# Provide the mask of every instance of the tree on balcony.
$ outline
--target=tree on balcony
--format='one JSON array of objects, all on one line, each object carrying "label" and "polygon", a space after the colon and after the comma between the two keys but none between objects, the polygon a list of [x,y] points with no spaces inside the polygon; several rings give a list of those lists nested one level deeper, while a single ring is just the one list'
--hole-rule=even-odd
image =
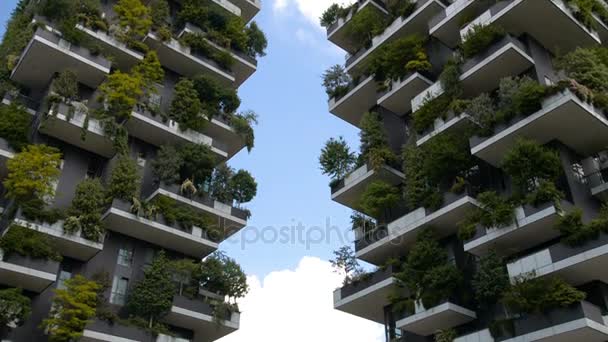
[{"label": "tree on balcony", "polygon": [[137,50],[143,51],[147,51],[147,47],[139,41],[148,33],[153,23],[150,14],[150,9],[143,4],[140,0],[119,0],[114,7],[114,10],[118,16],[120,26],[122,30],[118,36],[121,40],[129,46]]},{"label": "tree on balcony", "polygon": [[432,66],[430,63],[424,46],[425,40],[416,35],[413,35],[401,38],[382,45],[379,49],[373,52],[368,62],[364,65],[364,69],[370,74],[374,75],[374,79],[378,82],[384,82],[388,80],[396,80],[412,72],[418,72],[430,70]]},{"label": "tree on balcony", "polygon": [[357,3],[347,7],[343,7],[338,4],[334,3],[325,10],[320,18],[320,22],[321,26],[328,28],[336,22],[340,18],[345,18],[349,14],[351,10],[357,6]]},{"label": "tree on balcony", "polygon": [[458,236],[463,241],[468,240],[474,237],[477,229],[477,225],[481,225],[485,228],[503,228],[508,226],[514,222],[515,218],[515,206],[512,200],[501,196],[494,191],[487,191],[479,194],[477,197],[480,207],[471,210],[466,216],[463,221],[458,224],[459,228]]},{"label": "tree on balcony", "polygon": [[350,77],[345,70],[340,64],[336,64],[325,71],[322,77],[323,81],[322,84],[325,88],[326,93],[330,99],[338,99],[342,97],[347,94],[351,81]]},{"label": "tree on balcony", "polygon": [[66,342],[78,340],[82,335],[85,327],[95,315],[97,304],[98,293],[101,288],[99,284],[86,278],[81,275],[76,275],[75,277],[65,281],[65,289],[59,289],[55,290],[55,296],[53,299],[53,304],[49,313],[49,318],[45,319],[42,324],[48,331],[49,341],[54,342]]},{"label": "tree on balcony", "polygon": [[240,169],[233,175],[229,181],[229,184],[231,191],[232,198],[237,202],[237,206],[243,203],[249,202],[256,196],[257,192],[257,183],[254,178],[249,171]]},{"label": "tree on balcony", "polygon": [[56,249],[51,241],[42,233],[31,229],[18,226],[12,226],[0,239],[0,246],[5,256],[9,256],[12,254],[17,254],[26,257],[30,257],[36,259],[47,259],[57,261],[62,261],[62,256]]},{"label": "tree on balcony", "polygon": [[4,138],[14,150],[19,151],[28,144],[29,140],[28,135],[29,130],[32,119],[32,117],[25,109],[25,108],[15,103],[11,103],[11,105],[5,106],[7,105],[0,106],[0,137]]},{"label": "tree on balcony", "polygon": [[343,137],[339,137],[338,139],[332,138],[329,139],[321,151],[319,158],[320,167],[323,173],[331,178],[331,185],[342,179],[353,170],[356,160],[355,152],[352,152]]},{"label": "tree on balcony", "polygon": [[344,276],[343,283],[343,287],[350,284],[361,278],[361,276],[365,273],[363,269],[359,264],[354,252],[350,246],[343,246],[333,252],[335,258],[330,260],[331,265],[334,270],[334,272]]},{"label": "tree on balcony", "polygon": [[135,161],[131,159],[128,155],[120,155],[117,160],[112,170],[107,188],[107,193],[108,201],[115,199],[119,199],[128,202],[132,202],[134,198],[139,198],[140,186],[140,176]]},{"label": "tree on balcony", "polygon": [[486,309],[490,309],[501,300],[503,293],[507,290],[510,285],[508,273],[503,259],[497,255],[495,251],[491,250],[489,254],[480,259],[479,266],[472,280],[472,287],[475,294],[475,298],[480,308]]},{"label": "tree on balcony", "polygon": [[22,294],[22,290],[18,288],[9,288],[0,290],[0,328],[9,327],[16,327],[22,325],[29,316],[31,312],[31,299]]},{"label": "tree on balcony", "polygon": [[85,179],[77,185],[74,197],[70,207],[67,212],[68,216],[65,221],[63,227],[65,232],[73,234],[80,231],[84,238],[94,241],[100,241],[105,231],[105,229],[101,221],[102,211],[106,206],[106,198],[104,189],[99,179]]},{"label": "tree on balcony", "polygon": [[375,181],[367,186],[360,199],[359,204],[363,212],[375,218],[382,223],[386,223],[392,216],[392,211],[401,199],[399,188],[382,181]]},{"label": "tree on balcony", "polygon": [[587,242],[598,238],[601,233],[608,233],[608,206],[603,205],[598,216],[589,222],[584,224],[583,219],[583,211],[579,208],[574,209],[560,217],[558,224],[555,228],[560,232],[561,238],[561,242],[566,245],[571,247],[575,247],[583,245]]},{"label": "tree on balcony", "polygon": [[152,0],[149,4],[151,20],[152,22],[151,28],[158,33],[163,41],[168,41],[171,37],[171,31],[169,22],[170,12],[170,8],[167,0]]},{"label": "tree on balcony", "polygon": [[382,33],[389,23],[389,22],[385,16],[371,6],[367,6],[360,10],[355,14],[353,16],[345,30],[345,35],[351,38],[351,40],[355,42],[357,49],[370,46],[373,38]]},{"label": "tree on balcony", "polygon": [[553,277],[533,278],[529,275],[517,277],[509,288],[504,292],[502,301],[512,312],[525,313],[542,313],[562,307],[567,307],[573,304],[584,300],[586,296],[585,292],[580,291],[559,278]]},{"label": "tree on balcony", "polygon": [[198,97],[201,103],[204,114],[206,114],[209,119],[223,114],[228,115],[233,113],[237,110],[241,103],[239,96],[234,88],[224,86],[214,79],[206,75],[199,75],[193,78],[194,86],[198,94]]},{"label": "tree on balcony", "polygon": [[472,57],[483,51],[502,38],[506,35],[506,31],[501,27],[494,25],[474,25],[466,35],[461,46],[462,53],[464,58],[467,59]]},{"label": "tree on balcony", "polygon": [[361,152],[359,158],[360,164],[369,163],[374,170],[379,170],[385,165],[392,165],[397,161],[397,157],[389,145],[387,135],[380,115],[375,112],[368,112],[363,115],[360,125],[361,129],[359,135],[361,144],[360,148]]},{"label": "tree on balcony", "polygon": [[175,85],[175,94],[169,110],[169,117],[178,123],[181,130],[191,129],[196,131],[200,131],[203,129],[207,122],[201,118],[201,114],[202,106],[193,82],[187,78],[183,78]]},{"label": "tree on balcony", "polygon": [[205,258],[201,264],[200,282],[202,287],[214,293],[228,297],[233,300],[244,297],[249,290],[246,275],[239,264],[233,259],[227,256],[225,253],[218,251]]}]

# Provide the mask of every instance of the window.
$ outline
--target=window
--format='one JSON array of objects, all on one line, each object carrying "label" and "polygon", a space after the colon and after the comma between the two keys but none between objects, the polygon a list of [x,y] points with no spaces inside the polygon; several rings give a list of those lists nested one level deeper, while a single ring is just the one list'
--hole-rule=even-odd
[{"label": "window", "polygon": [[68,271],[64,270],[61,270],[57,281],[57,289],[66,289],[65,282],[67,280],[71,278],[72,277],[72,273]]},{"label": "window", "polygon": [[122,277],[114,277],[111,293],[110,300],[111,304],[123,305],[125,304],[128,285],[128,278]]},{"label": "window", "polygon": [[132,247],[126,246],[125,246],[119,249],[117,264],[127,267],[131,267],[133,260],[133,256],[134,252]]}]

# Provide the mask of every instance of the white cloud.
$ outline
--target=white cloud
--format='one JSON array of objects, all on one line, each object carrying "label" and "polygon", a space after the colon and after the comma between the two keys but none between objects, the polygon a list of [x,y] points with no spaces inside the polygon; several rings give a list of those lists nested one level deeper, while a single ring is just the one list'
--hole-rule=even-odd
[{"label": "white cloud", "polygon": [[284,270],[271,272],[261,282],[257,276],[248,276],[250,292],[239,305],[242,312],[240,329],[218,341],[221,342],[243,342],[247,341],[282,342],[287,340],[292,342],[329,341],[370,342],[384,340],[383,327],[370,321],[347,314],[333,309],[333,290],[341,284],[341,276],[333,272],[330,263],[314,257],[303,257],[295,270]]},{"label": "white cloud", "polygon": [[274,4],[273,7],[278,14],[285,13],[285,9],[289,6],[294,6],[302,16],[316,27],[321,28],[319,21],[320,17],[325,10],[334,3],[338,3],[343,5],[347,5],[354,2],[354,0],[274,0]]}]

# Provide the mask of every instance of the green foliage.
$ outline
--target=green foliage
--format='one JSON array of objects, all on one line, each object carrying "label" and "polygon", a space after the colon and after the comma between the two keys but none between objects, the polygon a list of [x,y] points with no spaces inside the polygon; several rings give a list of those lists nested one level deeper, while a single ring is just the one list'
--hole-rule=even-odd
[{"label": "green foliage", "polygon": [[467,135],[446,133],[436,136],[423,146],[424,161],[422,165],[410,165],[410,167],[422,167],[424,173],[431,184],[452,184],[456,176],[467,170],[471,167],[473,162],[470,153]]},{"label": "green foliage", "polygon": [[321,26],[328,28],[330,26],[338,20],[338,18],[345,18],[350,11],[352,7],[347,7],[345,8],[335,3],[329,7],[325,10],[320,18],[320,22]]},{"label": "green foliage", "polygon": [[371,74],[373,74],[376,81],[380,82],[388,80],[396,80],[412,72],[426,71],[431,69],[431,65],[424,47],[425,40],[418,36],[412,35],[392,41],[382,45],[382,47],[374,52],[364,67]]},{"label": "green foliage", "polygon": [[246,275],[240,266],[236,261],[225,254],[218,251],[205,258],[201,264],[201,273],[200,278],[201,282],[201,286],[211,292],[232,298],[241,298],[245,296],[249,290],[247,283]]},{"label": "green foliage", "polygon": [[561,162],[558,153],[540,145],[534,141],[521,138],[518,140],[513,148],[505,154],[501,168],[511,177],[516,188],[521,194],[525,194],[537,188],[536,184],[544,181],[555,182],[562,172]]},{"label": "green foliage", "polygon": [[417,133],[421,133],[430,127],[432,127],[437,118],[446,118],[449,112],[452,108],[453,100],[445,94],[443,94],[433,98],[429,94],[424,98],[422,106],[412,114],[413,120],[413,126]]},{"label": "green foliage", "polygon": [[419,165],[423,165],[425,157],[422,150],[413,146],[405,146],[402,153],[403,163],[403,171],[405,176],[404,187],[404,196],[408,208],[412,210],[417,208],[429,198],[433,190],[429,185],[426,175],[423,170]]},{"label": "green foliage", "polygon": [[499,116],[500,121],[507,121],[519,115],[527,116],[539,110],[542,106],[542,101],[548,92],[548,88],[542,85],[526,76],[522,77],[507,77],[500,80],[498,95],[499,101],[498,107],[500,111]]},{"label": "green foliage", "polygon": [[66,342],[78,340],[82,335],[85,327],[94,316],[96,312],[98,291],[100,290],[101,286],[95,282],[91,281],[80,275],[76,275],[75,277],[65,281],[66,289],[59,289],[55,290],[55,296],[53,299],[53,304],[49,313],[49,318],[45,319],[42,324],[47,329],[50,342]]},{"label": "green foliage", "polygon": [[62,257],[51,242],[46,235],[35,230],[17,226],[11,226],[7,232],[0,239],[0,247],[7,256],[15,253],[22,256],[30,257],[36,259],[50,259],[56,261],[61,261]]},{"label": "green foliage", "polygon": [[135,161],[126,155],[120,155],[117,160],[112,170],[107,190],[107,195],[110,201],[113,199],[120,199],[129,202],[134,198],[138,198],[140,189],[140,176]]},{"label": "green foliage", "polygon": [[31,311],[31,300],[22,294],[22,290],[18,288],[8,288],[0,290],[0,327],[5,327],[9,325],[14,325],[18,326],[22,325],[29,316]]},{"label": "green foliage", "polygon": [[78,81],[77,74],[73,71],[68,69],[59,73],[53,80],[50,87],[52,91],[63,98],[63,101],[68,102],[72,100],[76,100],[78,96]]},{"label": "green foliage", "polygon": [[253,20],[244,30],[247,37],[247,48],[245,52],[249,56],[257,58],[258,57],[262,57],[266,55],[265,51],[268,44],[267,39],[263,31],[259,27],[257,23]]},{"label": "green foliage", "polygon": [[257,192],[257,183],[252,175],[246,170],[240,169],[235,173],[229,181],[229,186],[231,190],[231,194],[234,199],[238,204],[245,203],[250,201],[256,196]]},{"label": "green foliage", "polygon": [[151,27],[156,30],[158,30],[168,25],[167,22],[169,18],[170,14],[170,8],[167,0],[152,0],[149,5],[150,11],[150,15],[152,23]]},{"label": "green foliage", "polygon": [[11,159],[7,163],[8,175],[4,183],[7,193],[7,197],[14,199],[19,203],[22,203],[32,199],[43,199],[47,197],[53,197],[55,193],[54,185],[61,172],[59,168],[61,159],[61,154],[58,149],[44,145],[30,145],[23,148],[22,152],[18,153]]},{"label": "green foliage", "polygon": [[150,9],[143,4],[140,0],[119,0],[114,7],[114,10],[118,16],[120,25],[124,32],[123,41],[127,42],[128,41],[143,37],[148,33],[153,23],[150,13]]},{"label": "green foliage", "polygon": [[210,190],[211,196],[221,202],[227,203],[231,203],[233,199],[231,190],[230,185],[230,181],[234,175],[234,169],[233,169],[225,164],[221,164],[214,170],[211,181]]},{"label": "green foliage", "polygon": [[177,222],[181,228],[188,230],[195,226],[204,230],[209,234],[212,239],[224,237],[218,226],[214,224],[212,219],[208,216],[194,210],[187,206],[179,205],[174,199],[163,196],[157,196],[151,203],[163,217],[167,224],[172,225]]},{"label": "green foliage", "polygon": [[452,328],[453,329],[440,330],[435,334],[434,339],[435,342],[452,342],[457,336],[456,330]]},{"label": "green foliage", "polygon": [[468,104],[464,112],[467,114],[478,124],[477,133],[483,136],[489,135],[493,133],[493,128],[496,122],[496,107],[493,102],[491,97],[486,93],[482,93],[482,94],[472,99]]},{"label": "green foliage", "polygon": [[585,293],[576,289],[559,278],[555,277],[532,278],[518,277],[513,284],[505,292],[503,298],[503,303],[511,310],[515,312],[534,313],[541,313],[561,307],[566,307],[570,305],[581,301],[585,299]]},{"label": "green foliage", "polygon": [[338,139],[332,138],[326,141],[325,145],[321,151],[319,161],[323,174],[330,176],[332,181],[344,178],[349,172],[351,172],[354,166],[356,158],[354,153],[350,149],[343,137],[339,137]]},{"label": "green foliage", "polygon": [[200,144],[189,143],[181,146],[179,152],[182,158],[183,162],[180,169],[180,175],[182,179],[190,179],[196,184],[201,184],[210,178],[215,164],[215,157],[209,146]]},{"label": "green foliage", "polygon": [[470,58],[485,50],[493,44],[503,38],[506,34],[505,30],[500,27],[493,25],[474,25],[465,37],[461,47],[462,53],[464,58]]},{"label": "green foliage", "polygon": [[171,264],[165,255],[164,251],[160,251],[148,268],[144,270],[144,278],[135,285],[128,298],[126,306],[130,314],[149,320],[150,324],[163,318],[170,310],[172,305],[175,288],[171,274]]},{"label": "green foliage", "polygon": [[503,227],[512,223],[514,219],[514,206],[510,201],[502,197],[493,191],[489,191],[478,194],[477,200],[480,204],[481,208],[480,207],[479,223],[485,227],[489,228],[492,227]]},{"label": "green foliage", "polygon": [[351,79],[344,69],[341,64],[336,64],[327,69],[322,76],[323,80],[323,85],[328,96],[330,98],[338,99],[346,95],[349,89]]},{"label": "green foliage", "polygon": [[503,293],[510,285],[508,273],[502,258],[499,257],[494,250],[491,250],[489,254],[481,258],[479,263],[479,267],[472,280],[472,286],[478,305],[483,308],[490,308],[500,300]]},{"label": "green foliage", "polygon": [[183,162],[182,157],[175,145],[166,144],[161,146],[158,151],[156,158],[152,162],[152,169],[156,180],[170,184],[178,183],[181,181],[180,176],[180,167]]},{"label": "green foliage", "polygon": [[230,123],[231,125],[244,142],[249,153],[253,149],[255,142],[255,135],[253,125],[258,123],[258,115],[253,111],[250,110],[245,112],[240,113],[230,116]]},{"label": "green foliage", "polygon": [[382,33],[389,23],[386,17],[376,9],[372,8],[374,6],[366,6],[365,8],[361,9],[355,14],[354,14],[345,30],[345,35],[355,42],[357,51],[360,48],[370,46],[373,38]]},{"label": "green foliage", "polygon": [[354,279],[355,279],[364,272],[362,268],[359,264],[355,253],[350,246],[343,246],[333,252],[335,258],[330,260],[331,265],[335,272],[344,275],[343,286],[345,286],[352,283]]},{"label": "green foliage", "polygon": [[0,47],[0,93],[4,93],[5,89],[12,83],[9,79],[10,71],[15,67],[21,53],[25,48],[31,39],[34,33],[33,25],[31,25],[33,14],[27,7],[25,3],[21,3],[13,12],[6,26],[6,30]]},{"label": "green foliage", "polygon": [[197,92],[194,87],[194,83],[190,80],[186,78],[182,78],[175,86],[175,94],[169,110],[169,117],[170,117],[177,122],[182,130],[191,129],[198,131],[203,130],[206,121],[201,119],[201,111],[202,107]]},{"label": "green foliage", "polygon": [[99,242],[105,231],[105,229],[101,221],[102,212],[105,208],[106,200],[104,189],[99,179],[86,179],[77,185],[71,206],[68,212],[69,217],[64,224],[64,231],[70,233],[74,233],[78,230],[82,230],[82,236],[87,239]]},{"label": "green foliage", "polygon": [[567,0],[564,1],[577,19],[585,26],[589,29],[592,30],[596,29],[597,24],[593,14],[597,15],[604,24],[608,24],[608,10],[605,6],[600,0]]},{"label": "green foliage", "polygon": [[556,227],[559,231],[561,235],[561,242],[571,247],[579,246],[584,244],[588,241],[597,238],[601,232],[608,233],[608,207],[604,205],[600,211],[599,216],[591,221],[587,224],[583,224],[583,212],[580,208],[576,208],[561,217]]},{"label": "green foliage", "polygon": [[387,0],[386,5],[392,18],[399,18],[397,17],[405,18],[409,17],[417,8],[417,3],[415,2],[396,0]]},{"label": "green foliage", "polygon": [[224,114],[231,114],[235,112],[240,105],[241,101],[235,89],[221,85],[218,81],[206,75],[198,75],[193,80],[196,91],[203,110],[209,119]]},{"label": "green foliage", "polygon": [[116,71],[109,75],[104,83],[99,88],[100,94],[100,101],[104,102],[107,106],[106,112],[112,116],[121,119],[125,119],[130,118],[132,110],[137,103],[143,92],[144,83],[142,78],[135,74],[124,73],[117,69]]},{"label": "green foliage", "polygon": [[561,209],[561,201],[564,197],[564,193],[557,188],[554,182],[542,180],[533,192],[530,193],[526,196],[525,201],[526,203],[536,207],[546,203],[552,203],[557,209]]},{"label": "green foliage", "polygon": [[7,105],[0,106],[0,136],[8,142],[8,143],[14,150],[19,151],[28,143],[28,131],[33,117],[21,106],[15,103],[11,103],[11,105],[5,106]]},{"label": "green foliage", "polygon": [[443,70],[439,77],[440,82],[445,95],[443,95],[453,99],[460,97],[462,93],[462,86],[460,80],[461,73],[460,68],[459,62],[454,59],[450,59],[445,65]]},{"label": "green foliage", "polygon": [[185,33],[180,39],[183,44],[190,46],[193,50],[202,55],[216,62],[222,69],[229,70],[233,66],[235,62],[234,58],[230,54],[218,49],[210,44],[209,43],[206,38],[205,35],[197,33]]},{"label": "green foliage", "polygon": [[131,75],[140,79],[142,83],[142,88],[149,92],[152,91],[157,91],[153,83],[162,83],[164,76],[164,70],[161,64],[155,51],[151,51],[147,53],[142,61],[133,67]]},{"label": "green foliage", "polygon": [[388,141],[380,115],[375,112],[368,112],[363,115],[360,124],[361,131],[359,135],[361,144],[361,152],[360,156],[361,160],[370,164],[373,169],[378,170],[386,164],[390,165],[394,164],[397,159],[396,155],[391,149],[388,143]]},{"label": "green foliage", "polygon": [[566,75],[596,92],[604,92],[608,91],[608,54],[605,48],[579,48],[565,55],[558,58],[556,62],[556,66],[564,71]]},{"label": "green foliage", "polygon": [[401,199],[399,188],[382,181],[374,181],[367,186],[359,201],[359,205],[363,212],[375,218],[382,219],[387,219],[387,215],[390,211]]}]

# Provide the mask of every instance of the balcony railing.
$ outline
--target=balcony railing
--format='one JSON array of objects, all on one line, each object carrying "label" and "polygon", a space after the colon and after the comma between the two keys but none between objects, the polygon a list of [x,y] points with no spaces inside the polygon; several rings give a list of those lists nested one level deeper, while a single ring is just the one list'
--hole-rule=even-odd
[{"label": "balcony railing", "polygon": [[426,309],[422,303],[416,302],[414,312],[404,311],[396,320],[396,327],[400,329],[414,333],[421,336],[428,336],[433,334],[438,330],[448,329],[453,328],[471,321],[477,318],[476,313],[468,308],[456,297],[452,297],[443,301],[439,304],[431,308]]},{"label": "balcony railing", "polygon": [[56,280],[56,277],[59,270],[59,263],[55,261],[46,259],[35,259],[28,256],[24,256],[14,253],[7,255],[0,249],[0,284],[21,288],[35,292],[41,292]]}]

